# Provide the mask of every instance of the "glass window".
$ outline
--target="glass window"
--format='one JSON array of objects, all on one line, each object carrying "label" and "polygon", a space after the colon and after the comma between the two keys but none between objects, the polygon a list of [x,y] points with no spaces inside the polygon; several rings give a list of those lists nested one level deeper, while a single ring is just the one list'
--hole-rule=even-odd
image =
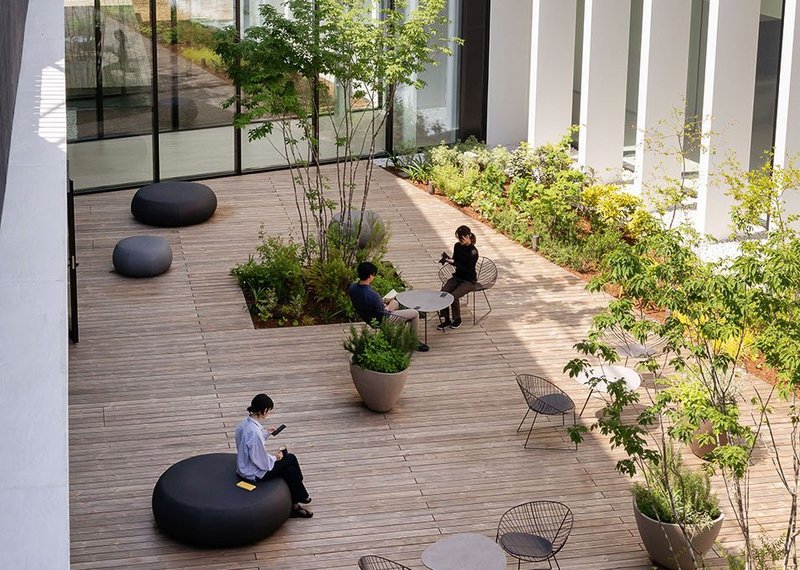
[{"label": "glass window", "polygon": [[750,160],[749,168],[754,169],[761,167],[765,161],[769,161],[774,142],[782,29],[783,25],[783,0],[761,0],[761,12],[759,26],[755,89]]},{"label": "glass window", "polygon": [[156,29],[158,72],[159,159],[162,179],[234,171],[234,130],[232,126],[234,112],[232,108],[223,109],[221,104],[235,93],[232,83],[223,70],[220,59],[214,51],[214,34],[217,29],[235,24],[234,0],[186,0],[169,4],[159,3],[156,12]]},{"label": "glass window", "polygon": [[70,173],[77,189],[122,183],[148,181],[152,179],[152,143],[149,139],[152,132],[152,65],[149,28],[150,12],[146,2],[124,4],[110,0],[66,0],[65,5],[65,67]]},{"label": "glass window", "polygon": [[[437,65],[430,65],[420,77],[427,84],[421,91],[407,86],[401,86],[396,95],[394,105],[393,130],[393,145],[396,150],[455,142],[458,135],[458,81],[459,51],[456,46],[451,46],[454,54],[451,58],[439,53],[436,57]],[[449,22],[447,30],[443,32],[449,37],[456,37],[460,28],[460,15],[458,0],[449,0],[446,10]]]}]

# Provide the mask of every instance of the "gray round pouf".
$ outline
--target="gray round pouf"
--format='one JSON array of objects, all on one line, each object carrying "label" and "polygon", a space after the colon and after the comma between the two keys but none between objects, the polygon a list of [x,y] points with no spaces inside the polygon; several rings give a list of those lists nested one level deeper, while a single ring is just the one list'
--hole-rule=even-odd
[{"label": "gray round pouf", "polygon": [[170,268],[173,257],[171,247],[165,238],[156,236],[135,236],[122,239],[115,246],[112,258],[115,269],[119,274],[131,277],[150,277],[162,274]]},{"label": "gray round pouf", "polygon": [[179,541],[200,547],[231,547],[255,542],[271,534],[290,517],[292,506],[291,495],[285,482],[280,477],[257,483],[254,490],[248,491],[237,486],[239,479],[236,473],[236,455],[228,453],[214,453],[189,458],[174,464],[161,475],[153,491],[152,508],[157,525],[164,532]]},{"label": "gray round pouf", "polygon": [[353,239],[358,238],[358,247],[362,249],[376,245],[381,241],[386,234],[386,226],[378,214],[371,210],[364,210],[363,213],[359,210],[353,209],[345,211],[344,215],[340,212],[336,212],[332,218],[329,227],[333,229],[340,229],[343,234],[348,235]]},{"label": "gray round pouf", "polygon": [[139,189],[134,196],[131,203],[131,212],[136,219],[145,224],[162,227],[175,227],[186,226],[201,223],[213,215],[217,207],[217,199],[215,194],[208,186],[199,183],[178,181],[176,182],[161,182],[147,185]]}]

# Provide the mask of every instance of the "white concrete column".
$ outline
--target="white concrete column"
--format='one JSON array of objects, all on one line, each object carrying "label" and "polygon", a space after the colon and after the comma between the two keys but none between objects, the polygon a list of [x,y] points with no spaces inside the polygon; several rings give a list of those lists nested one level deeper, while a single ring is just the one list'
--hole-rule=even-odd
[{"label": "white concrete column", "polygon": [[0,557],[0,568],[68,570],[70,561],[67,362],[66,115],[64,68],[64,9],[56,10],[50,0],[29,0],[23,50],[18,79],[0,236],[0,410]]},{"label": "white concrete column", "polygon": [[624,140],[626,88],[630,16],[630,0],[586,0],[584,18],[584,34],[582,64],[580,113],[579,165],[593,169],[599,178],[609,180],[617,179],[621,170]]},{"label": "white concrete column", "polygon": [[753,0],[710,0],[703,106],[703,135],[704,147],[701,151],[698,185],[697,217],[696,222],[699,231],[722,239],[730,235],[730,216],[731,198],[725,195],[727,188],[719,176],[721,164],[729,158],[735,160],[746,170],[749,166],[752,126],[760,3]]},{"label": "white concrete column", "polygon": [[[774,164],[781,167],[788,166],[793,159],[794,167],[800,167],[800,8],[797,0],[785,0],[783,23],[781,62],[776,118],[776,124],[774,150]],[[783,198],[786,214],[800,214],[800,188],[784,189]]]},{"label": "white concrete column", "polygon": [[488,89],[487,100],[487,145],[492,146],[500,144],[514,147],[527,138],[528,95],[530,71],[531,6],[530,0],[519,2],[491,2],[490,12]]},{"label": "white concrete column", "polygon": [[647,200],[649,189],[670,179],[680,180],[682,173],[682,161],[676,143],[665,138],[683,128],[685,112],[686,82],[688,66],[691,10],[691,0],[644,0],[641,57],[639,81],[636,150],[636,163],[633,191],[640,194]]},{"label": "white concrete column", "polygon": [[571,124],[575,35],[577,0],[533,0],[531,44],[531,72],[527,140],[533,146],[556,142],[566,134]]}]

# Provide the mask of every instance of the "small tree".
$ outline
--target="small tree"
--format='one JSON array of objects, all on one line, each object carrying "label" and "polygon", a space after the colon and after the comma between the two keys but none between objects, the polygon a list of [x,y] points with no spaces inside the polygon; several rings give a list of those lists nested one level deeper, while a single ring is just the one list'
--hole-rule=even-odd
[{"label": "small tree", "polygon": [[[419,76],[440,52],[450,56],[453,40],[442,33],[447,21],[442,14],[446,0],[418,0],[412,11],[405,0],[395,0],[390,7],[368,0],[286,0],[287,17],[268,4],[259,6],[263,25],[249,28],[241,39],[232,27],[221,32],[217,49],[228,73],[242,94],[226,101],[227,106],[239,102],[242,111],[235,117],[235,127],[249,128],[249,140],[266,138],[286,160],[291,172],[303,246],[307,260],[328,257],[335,252],[350,264],[354,258],[371,182],[377,140],[392,108],[398,87],[404,84],[419,89],[425,85]],[[337,178],[333,184],[320,168],[320,126],[324,121],[332,129]],[[339,209],[342,232],[328,236],[333,211]],[[277,126],[281,142],[276,146],[269,136]]]},{"label": "small tree", "polygon": [[[640,398],[613,384],[609,388],[610,403],[604,407],[600,418],[591,428],[609,436],[613,447],[622,447],[630,456],[617,464],[618,471],[631,475],[641,471],[647,461],[663,462],[670,439],[690,443],[705,420],[712,428],[703,441],[722,443],[705,457],[707,470],[722,474],[732,510],[744,540],[743,558],[746,568],[759,568],[773,541],[767,537],[759,543],[751,527],[749,473],[752,455],[760,439],[767,448],[783,485],[791,498],[781,554],[784,568],[796,568],[797,503],[800,478],[797,397],[800,380],[800,242],[792,226],[793,218],[784,216],[781,194],[800,182],[800,171],[791,167],[776,169],[769,166],[749,173],[729,162],[723,176],[737,205],[733,214],[734,233],[750,238],[754,225],[769,215],[774,229],[762,240],[743,241],[738,257],[706,264],[696,257],[687,244],[687,237],[678,229],[652,228],[633,245],[622,244],[608,259],[603,271],[588,287],[596,291],[613,284],[620,296],[595,318],[589,338],[575,345],[580,352],[612,362],[618,358],[614,348],[603,341],[608,330],[622,330],[645,345],[654,337],[665,338],[664,351],[640,363],[656,378],[656,392],[643,411],[631,420],[625,409]],[[740,416],[741,395],[736,388],[736,374],[749,344],[758,349],[778,374],[777,382],[766,391],[755,389],[753,422],[749,426]],[[779,454],[781,445],[774,432],[772,415],[775,395],[788,402],[791,454]],[[587,359],[574,359],[564,368],[573,376],[588,365]],[[652,319],[646,312],[655,306],[667,310],[664,320]],[[572,434],[577,441],[587,429],[579,427]],[[664,377],[679,372],[666,383]],[[767,438],[758,438],[764,430]]]}]

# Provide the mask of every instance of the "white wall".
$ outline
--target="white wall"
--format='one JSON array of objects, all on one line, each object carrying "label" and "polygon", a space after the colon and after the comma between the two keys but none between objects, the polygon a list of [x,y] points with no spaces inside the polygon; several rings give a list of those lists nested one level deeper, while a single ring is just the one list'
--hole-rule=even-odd
[{"label": "white wall", "polygon": [[0,569],[65,569],[69,567],[67,380],[66,214],[65,201],[66,175],[66,130],[64,88],[64,34],[63,11],[47,0],[30,0],[13,127],[5,200],[0,229],[0,416]]},{"label": "white wall", "polygon": [[527,127],[530,69],[531,24],[531,0],[515,1],[492,1],[490,16],[489,65],[487,114],[487,143],[491,146],[501,144],[510,147],[514,147],[527,138]]}]

